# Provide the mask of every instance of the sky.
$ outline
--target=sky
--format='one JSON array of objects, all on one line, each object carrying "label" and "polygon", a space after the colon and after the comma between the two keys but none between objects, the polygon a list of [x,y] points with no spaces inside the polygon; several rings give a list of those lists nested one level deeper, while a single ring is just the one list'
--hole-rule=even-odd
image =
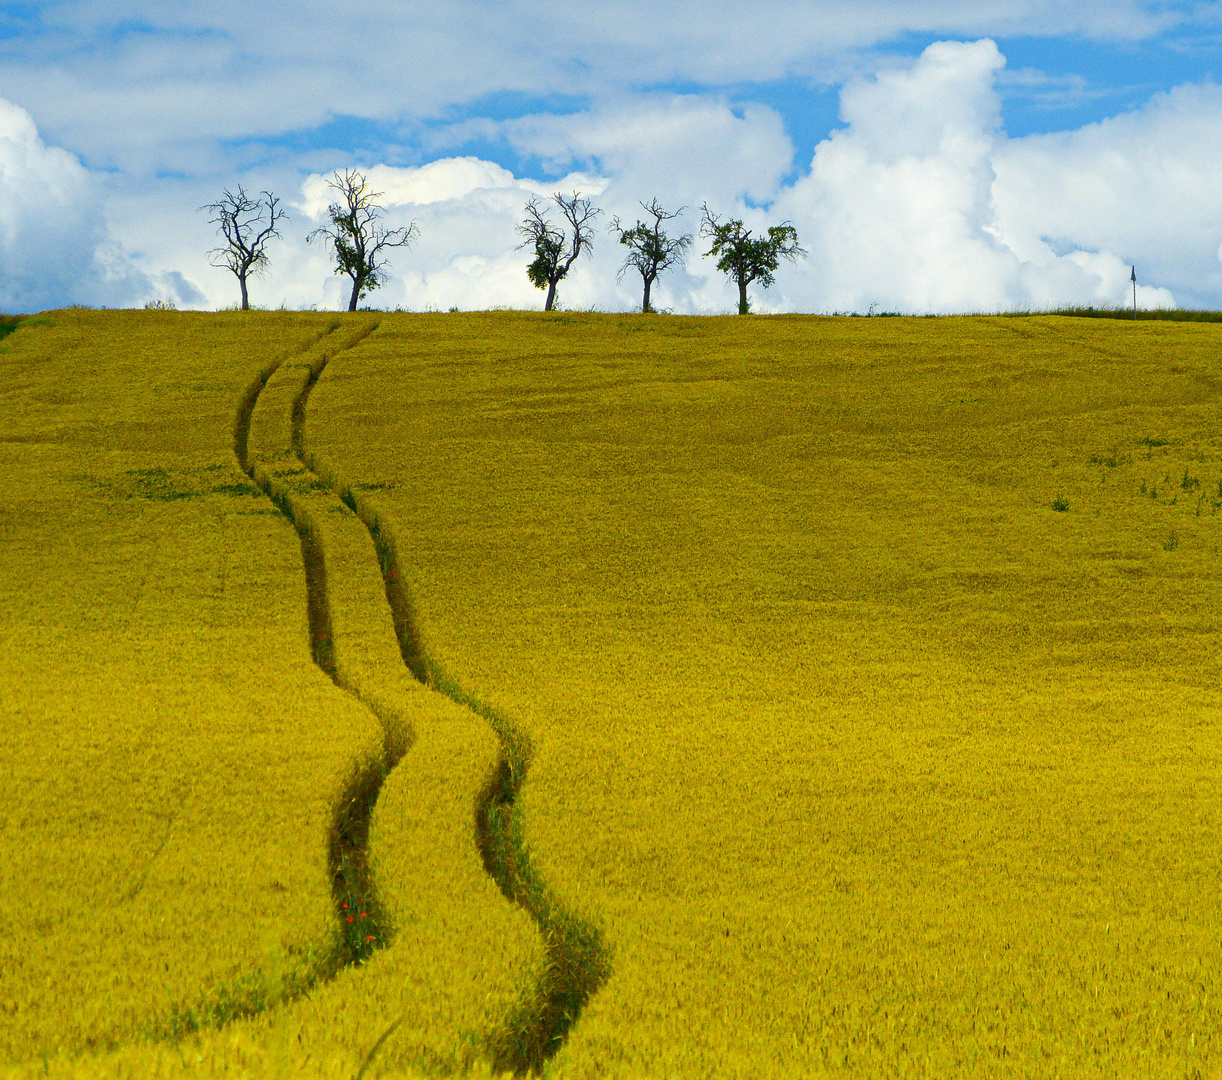
[{"label": "sky", "polygon": [[[249,283],[256,306],[345,309],[349,287],[322,244],[305,240],[325,219],[334,171],[359,168],[381,195],[387,227],[418,224],[417,243],[392,253],[386,282],[366,303],[391,310],[542,308],[516,230],[528,198],[582,192],[601,209],[592,252],[582,255],[558,292],[563,308],[626,311],[640,305],[641,283],[608,225],[634,222],[649,199],[682,213],[671,229],[698,235],[703,205],[758,232],[786,220],[796,227],[806,258],[781,265],[771,289],[752,288],[754,311],[951,313],[1130,303],[1134,265],[1141,306],[1222,307],[1222,0],[773,0],[769,3],[516,0],[355,0],[341,7],[316,1],[0,0],[0,311],[26,312],[73,304],[134,308],[156,299],[184,308],[220,309],[238,302],[234,275],[209,263],[218,239],[203,207],[235,187],[276,193],[288,211],[265,274]],[[682,313],[731,312],[737,296],[697,235],[686,261],[654,286],[654,306]]]}]

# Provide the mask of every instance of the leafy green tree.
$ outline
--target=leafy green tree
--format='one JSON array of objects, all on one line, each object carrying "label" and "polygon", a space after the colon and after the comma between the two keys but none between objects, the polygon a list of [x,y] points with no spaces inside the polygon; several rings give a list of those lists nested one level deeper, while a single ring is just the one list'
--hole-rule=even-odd
[{"label": "leafy green tree", "polygon": [[376,202],[384,193],[371,190],[366,176],[355,169],[334,173],[328,185],[339,194],[339,199],[328,206],[327,213],[329,224],[319,227],[307,236],[308,243],[317,239],[330,243],[333,249],[337,274],[346,274],[353,281],[348,311],[356,311],[359,300],[386,282],[384,249],[408,246],[418,238],[419,232],[415,220],[407,227],[387,229],[379,221],[384,211]]},{"label": "leafy green tree", "polygon": [[682,265],[687,250],[693,239],[689,234],[670,238],[662,229],[663,223],[677,218],[683,211],[665,212],[656,198],[649,203],[641,203],[642,208],[654,219],[651,225],[638,220],[633,228],[624,228],[617,216],[612,222],[611,231],[617,234],[621,244],[630,249],[619,274],[620,279],[629,268],[634,268],[641,274],[643,281],[642,313],[651,313],[651,289],[659,274],[676,265]]},{"label": "leafy green tree", "polygon": [[[533,196],[525,207],[525,218],[516,231],[525,238],[521,247],[535,250],[535,257],[526,270],[534,286],[546,292],[545,311],[553,310],[558,284],[567,274],[583,250],[592,247],[593,236],[592,221],[601,211],[576,191],[569,198],[557,192],[550,199],[561,211],[566,225],[558,227],[550,221],[546,205]],[[571,229],[571,238],[565,228]]]},{"label": "leafy green tree", "polygon": [[224,244],[208,252],[212,266],[230,270],[237,278],[240,286],[241,310],[249,310],[247,278],[262,273],[268,265],[266,245],[270,239],[281,236],[276,226],[287,214],[279,206],[279,199],[266,190],[253,198],[239,184],[235,192],[226,189],[218,201],[200,208],[211,212],[210,223],[215,224]]},{"label": "leafy green tree", "polygon": [[740,219],[729,219],[723,223],[705,203],[700,234],[712,243],[706,257],[718,256],[717,268],[737,284],[739,292],[739,315],[750,314],[747,287],[755,281],[766,288],[771,286],[781,258],[793,261],[807,254],[799,245],[795,227],[789,221],[769,228],[766,237],[753,238]]}]

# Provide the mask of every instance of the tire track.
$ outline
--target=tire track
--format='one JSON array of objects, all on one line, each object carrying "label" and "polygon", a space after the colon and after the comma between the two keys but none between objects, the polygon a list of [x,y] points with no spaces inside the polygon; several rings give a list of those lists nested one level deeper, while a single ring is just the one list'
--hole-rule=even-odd
[{"label": "tire track", "polygon": [[[336,661],[334,633],[330,611],[325,557],[317,525],[293,490],[292,476],[303,471],[301,467],[273,470],[265,462],[250,459],[249,430],[260,395],[284,361],[268,368],[243,401],[235,427],[235,454],[242,469],[286,517],[299,536],[306,587],[310,651],[314,663],[340,689],[357,699],[377,720],[383,731],[382,753],[372,759],[356,763],[335,806],[328,838],[328,861],[339,936],[339,953],[327,964],[329,977],[343,967],[362,962],[391,941],[392,930],[376,892],[369,861],[368,845],[371,816],[386,778],[406,752],[412,741],[412,734],[370,706],[342,675]],[[313,384],[313,370],[322,368],[333,353],[352,348],[377,328],[377,321],[356,330],[336,349],[322,351],[321,358],[310,365],[311,375],[293,400],[290,417],[304,416],[304,403]],[[343,325],[336,319],[328,334]]]},{"label": "tire track", "polygon": [[[338,947],[318,950],[309,945],[303,949],[303,961],[271,979],[261,968],[216,987],[191,1006],[173,1002],[167,1016],[148,1025],[142,1034],[149,1039],[169,1038],[176,1041],[184,1036],[206,1028],[220,1028],[234,1022],[256,1016],[273,1007],[302,998],[320,983],[333,979],[353,958],[345,942]],[[240,470],[254,480],[255,467],[250,460],[249,439],[255,408],[265,387],[283,365],[317,347],[343,325],[339,318],[334,318],[322,330],[260,369],[240,398],[233,427],[233,451]],[[302,538],[303,563],[306,575],[312,658],[325,672],[328,668],[327,649],[329,617],[325,601],[325,571],[316,541],[307,532]],[[346,808],[361,797],[359,787],[349,782],[333,816],[331,834],[360,832],[346,827],[350,814]],[[278,507],[286,513],[285,499],[272,496]],[[331,854],[333,880],[335,859]],[[300,536],[303,531],[293,522]]]},{"label": "tire track", "polygon": [[529,735],[508,718],[466,691],[427,656],[400,563],[396,538],[381,514],[306,445],[305,429],[307,398],[331,359],[324,356],[315,366],[293,409],[292,447],[301,464],[326,484],[364,522],[373,543],[403,662],[416,679],[480,716],[492,727],[501,745],[499,762],[479,796],[475,809],[476,840],[485,869],[507,899],[521,906],[535,922],[543,939],[546,960],[532,985],[492,1039],[489,1049],[494,1070],[540,1074],[544,1064],[560,1049],[591,996],[604,984],[611,971],[611,954],[598,929],[569,910],[549,888],[531,861],[517,800],[534,755]]}]

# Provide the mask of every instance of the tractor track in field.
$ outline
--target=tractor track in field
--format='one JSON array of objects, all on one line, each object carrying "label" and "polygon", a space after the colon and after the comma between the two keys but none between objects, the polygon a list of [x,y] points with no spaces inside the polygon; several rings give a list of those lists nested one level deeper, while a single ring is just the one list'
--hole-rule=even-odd
[{"label": "tractor track in field", "polygon": [[[319,984],[335,978],[340,971],[384,943],[375,935],[355,948],[343,922],[342,900],[336,900],[336,909],[341,921],[340,946],[319,951],[307,946],[302,962],[270,982],[261,968],[214,988],[191,1005],[172,1001],[169,1014],[144,1028],[145,1038],[176,1040],[204,1028],[220,1028],[305,996]],[[238,466],[286,515],[301,539],[313,661],[335,681],[334,658],[328,656],[330,617],[326,601],[325,566],[313,527],[292,513],[291,497],[250,460],[249,439],[254,413],[264,388],[283,365],[317,348],[343,325],[337,317],[325,328],[260,369],[240,399],[234,421],[232,449]],[[332,815],[329,858],[335,897],[346,880],[360,878],[371,807],[369,768],[358,769],[349,780]],[[383,777],[379,775],[371,798],[375,798]],[[143,878],[129,898],[133,898],[143,886]]]},{"label": "tractor track in field", "polygon": [[[564,1043],[587,1002],[610,975],[610,953],[598,930],[569,911],[547,886],[531,862],[517,801],[534,753],[529,737],[510,720],[468,693],[426,656],[400,562],[397,542],[383,515],[306,447],[306,416],[310,394],[333,356],[355,347],[378,327],[375,321],[333,349],[321,348],[291,406],[291,452],[296,461],[286,468],[273,469],[250,454],[250,429],[261,394],[284,363],[319,346],[342,325],[338,320],[311,343],[265,367],[251,384],[241,402],[234,427],[234,451],[239,467],[274,503],[298,534],[301,546],[312,660],[336,686],[369,708],[359,688],[348,683],[337,666],[329,603],[326,564],[320,534],[302,499],[295,497],[293,480],[306,481],[310,488],[326,488],[364,523],[373,544],[401,657],[414,679],[477,714],[492,727],[501,745],[499,760],[473,807],[476,843],[485,869],[507,900],[523,908],[539,928],[546,958],[535,979],[486,1045],[493,1068],[521,1075],[538,1072]],[[384,728],[382,755],[357,766],[336,805],[330,830],[329,857],[333,897],[342,943],[340,955],[324,958],[318,969],[286,996],[296,996],[350,964],[360,963],[389,940],[368,865],[369,820],[386,777],[411,745],[412,733],[392,728],[379,712],[370,708]],[[350,912],[357,908],[368,913],[360,935],[350,933]]]},{"label": "tractor track in field", "polygon": [[[343,967],[362,962],[390,941],[390,931],[375,890],[367,855],[371,815],[386,778],[407,751],[413,736],[369,708],[383,729],[382,751],[378,756],[355,765],[334,808],[328,839],[328,858],[333,902],[340,933],[339,954],[325,959],[318,977],[331,977]],[[338,669],[328,593],[326,563],[318,528],[282,471],[271,471],[261,460],[252,460],[249,445],[250,427],[263,390],[289,356],[263,370],[242,401],[235,427],[234,451],[240,467],[286,517],[299,536],[306,587],[310,653],[314,663],[338,687],[369,709],[358,689],[347,682]],[[352,348],[377,328],[376,321],[349,334],[334,352]],[[308,380],[293,402],[292,416],[304,411],[303,400],[313,382]],[[338,321],[303,352],[307,352],[340,329]],[[325,364],[332,351],[323,348],[321,363]]]},{"label": "tractor track in field", "polygon": [[485,869],[507,899],[523,908],[539,928],[545,951],[545,964],[489,1046],[493,1068],[518,1074],[541,1073],[543,1065],[562,1047],[588,1000],[610,976],[610,951],[597,928],[570,912],[543,880],[530,859],[517,800],[534,754],[529,736],[505,716],[465,691],[427,656],[416,622],[411,597],[401,568],[396,537],[383,515],[307,446],[305,429],[308,398],[333,355],[324,355],[312,366],[308,380],[292,406],[292,448],[301,465],[326,485],[363,522],[372,540],[403,663],[417,680],[477,714],[492,727],[502,747],[498,765],[481,792],[474,809],[476,840]]}]

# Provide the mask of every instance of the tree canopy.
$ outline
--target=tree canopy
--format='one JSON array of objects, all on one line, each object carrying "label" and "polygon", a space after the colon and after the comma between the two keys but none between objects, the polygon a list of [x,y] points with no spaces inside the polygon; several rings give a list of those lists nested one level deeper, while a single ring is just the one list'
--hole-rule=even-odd
[{"label": "tree canopy", "polygon": [[558,285],[565,277],[583,250],[592,249],[593,235],[592,221],[601,211],[577,191],[567,197],[557,192],[550,199],[560,210],[567,228],[553,224],[548,215],[548,206],[535,196],[525,206],[525,217],[517,230],[524,238],[521,247],[535,250],[535,259],[526,267],[529,278],[538,289],[546,290],[545,311],[553,310]]},{"label": "tree canopy", "polygon": [[307,241],[322,240],[332,245],[337,274],[346,274],[353,281],[348,311],[355,311],[360,300],[386,281],[384,250],[408,246],[418,238],[419,232],[415,220],[405,227],[388,229],[379,221],[385,210],[376,202],[385,193],[371,190],[366,176],[355,169],[334,173],[328,184],[340,197],[327,208],[328,223],[308,234]]},{"label": "tree canopy", "polygon": [[718,258],[717,267],[737,284],[739,292],[739,315],[750,314],[747,287],[756,281],[765,289],[774,283],[774,275],[782,258],[793,261],[807,254],[799,245],[796,228],[787,221],[767,229],[767,236],[754,237],[739,218],[722,222],[705,203],[702,208],[703,212],[701,235],[710,241],[710,250],[704,255]]},{"label": "tree canopy", "polygon": [[651,289],[658,276],[667,269],[683,263],[687,249],[692,244],[692,237],[686,234],[675,237],[668,236],[661,228],[664,222],[676,219],[683,211],[666,212],[655,197],[649,204],[642,202],[641,206],[653,220],[652,224],[639,221],[631,228],[624,228],[617,216],[610,227],[618,236],[620,242],[630,250],[620,271],[620,277],[630,268],[636,269],[641,275],[643,282],[642,314],[652,312]]}]

